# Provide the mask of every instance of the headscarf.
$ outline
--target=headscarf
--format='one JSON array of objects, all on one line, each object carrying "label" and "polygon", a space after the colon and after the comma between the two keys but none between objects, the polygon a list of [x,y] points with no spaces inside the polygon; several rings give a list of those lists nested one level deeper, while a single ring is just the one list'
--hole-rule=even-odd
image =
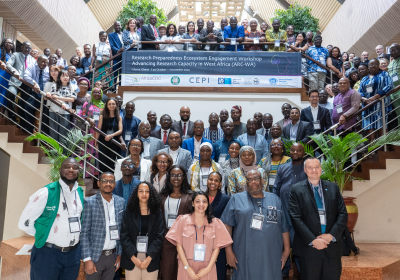
[{"label": "headscarf", "polygon": [[240,105],[236,105],[232,107],[231,111],[234,110],[239,110],[241,114],[242,112],[242,107]]},{"label": "headscarf", "polygon": [[[92,90],[91,99],[91,103],[101,109],[103,109],[105,105],[102,101],[103,93],[103,91],[99,88],[95,88]],[[101,97],[100,100],[96,100],[93,96],[93,91],[99,89],[100,89],[101,93]]]},{"label": "headscarf", "polygon": [[205,146],[209,147],[211,150],[211,154],[213,152],[213,148],[211,143],[207,142],[203,142],[200,146],[200,151],[202,147]]},{"label": "headscarf", "polygon": [[[257,170],[258,167],[257,166],[255,162],[256,160],[256,154],[254,150],[251,146],[244,146],[240,149],[239,154],[239,164],[241,169],[246,173],[252,170]],[[241,158],[241,154],[244,152],[250,152],[254,155],[254,159],[251,165],[250,166],[246,166],[242,161]]]},{"label": "headscarf", "polygon": [[[200,171],[201,167],[200,164],[200,160],[199,160],[192,166],[191,171],[191,178],[190,182],[191,188],[193,191],[199,191],[200,189],[200,179],[201,181],[200,175]],[[212,172],[219,172],[219,170],[217,165],[215,161],[211,159]],[[204,146],[206,146],[210,148],[212,154],[213,149],[211,143],[205,142],[204,142],[200,145],[200,149]]]},{"label": "headscarf", "polygon": [[86,81],[88,84],[88,90],[90,87],[90,83],[89,79],[86,78],[86,77],[82,77],[78,79],[77,82],[77,83],[79,87],[79,83],[82,81]]}]

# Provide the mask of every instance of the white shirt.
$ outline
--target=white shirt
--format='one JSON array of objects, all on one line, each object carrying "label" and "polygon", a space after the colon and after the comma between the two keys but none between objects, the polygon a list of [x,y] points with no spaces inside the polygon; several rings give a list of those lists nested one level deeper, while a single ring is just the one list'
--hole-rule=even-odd
[{"label": "white shirt", "polygon": [[179,148],[175,151],[171,151],[173,150],[169,149],[169,154],[172,158],[173,159],[173,163],[174,165],[177,164],[179,152],[180,150],[180,148]]},{"label": "white shirt", "polygon": [[122,34],[123,33],[117,33],[118,36],[122,45],[123,45]]},{"label": "white shirt", "polygon": [[103,250],[108,250],[116,248],[116,241],[110,239],[110,235],[109,228],[110,225],[116,225],[115,214],[115,205],[114,196],[109,202],[102,197],[101,195],[103,204],[106,222],[106,238],[104,243]]},{"label": "white shirt", "polygon": [[312,115],[313,116],[313,120],[315,121],[317,120],[318,110],[318,104],[316,107],[310,106]]},{"label": "white shirt", "polygon": [[163,142],[164,132],[166,131],[167,133],[166,132],[167,140],[168,142],[168,136],[170,132],[170,129],[167,130],[164,130],[161,128],[161,139]]},{"label": "white shirt", "polygon": [[[179,210],[178,201],[180,205],[180,199],[178,199],[172,198],[168,196],[169,197],[165,200],[164,209],[166,223],[168,224],[168,214],[170,214],[177,215]],[[169,207],[168,205],[169,203]]]},{"label": "white shirt", "polygon": [[181,122],[182,132],[185,132],[184,131],[184,124],[186,124],[186,129],[185,133],[183,133],[183,137],[184,136],[187,136],[189,125],[189,121],[186,122],[180,121]]},{"label": "white shirt", "polygon": [[143,157],[150,157],[150,143],[148,142],[143,141],[144,149],[143,153]]},{"label": "white shirt", "polygon": [[[68,185],[67,185],[60,179],[59,181],[62,191],[60,191],[60,201],[56,219],[54,221],[47,239],[46,242],[54,244],[60,247],[67,247],[76,245],[79,242],[80,232],[70,233],[69,222],[68,218],[75,216],[79,217],[79,224],[82,211],[83,210],[77,189],[79,184],[76,181],[71,192]],[[48,195],[48,188],[41,188],[32,195],[29,199],[29,201],[22,213],[18,224],[18,228],[24,231],[28,234],[34,236],[36,231],[34,227],[34,223],[41,215],[46,207]]]},{"label": "white shirt", "polygon": [[197,141],[196,137],[194,137],[194,157],[195,157],[199,158],[200,148],[202,138],[201,137],[200,141]]}]

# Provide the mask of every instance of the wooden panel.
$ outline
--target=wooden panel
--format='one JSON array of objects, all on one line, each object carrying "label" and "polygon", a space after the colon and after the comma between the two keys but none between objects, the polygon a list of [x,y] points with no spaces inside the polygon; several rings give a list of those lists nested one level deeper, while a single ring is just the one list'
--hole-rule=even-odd
[{"label": "wooden panel", "polygon": [[[273,17],[275,10],[279,9],[283,9],[283,8],[277,1],[273,0],[252,0],[250,5],[254,12],[258,12],[258,14],[261,18],[265,19],[267,24],[268,23],[271,27],[271,18]],[[260,24],[262,23],[261,21]]]}]

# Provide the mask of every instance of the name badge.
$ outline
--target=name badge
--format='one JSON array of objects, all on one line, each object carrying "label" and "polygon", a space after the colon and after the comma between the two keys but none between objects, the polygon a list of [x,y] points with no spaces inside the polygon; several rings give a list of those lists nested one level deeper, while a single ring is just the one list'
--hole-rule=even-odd
[{"label": "name badge", "polygon": [[125,136],[125,141],[131,141],[132,133],[131,131],[126,131]]},{"label": "name badge", "polygon": [[169,52],[173,52],[175,50],[171,47],[168,47],[167,50]]},{"label": "name badge", "polygon": [[76,106],[76,114],[80,115],[78,114],[80,114],[82,110],[82,106]]},{"label": "name badge", "polygon": [[251,222],[251,226],[249,226],[253,229],[260,230],[262,230],[264,218],[264,215],[255,213],[253,213],[252,221]]},{"label": "name badge", "polygon": [[218,162],[220,164],[224,163],[226,160],[227,154],[220,154]]},{"label": "name badge", "polygon": [[399,76],[397,76],[397,73],[394,73],[392,76],[392,78],[393,82],[397,82],[399,80]]},{"label": "name badge", "polygon": [[269,185],[272,186],[274,185],[276,179],[276,175],[270,175],[269,178]]},{"label": "name badge", "polygon": [[119,240],[120,238],[119,236],[118,225],[109,225],[110,240]]},{"label": "name badge", "polygon": [[206,246],[205,244],[195,244],[194,247],[194,253],[193,260],[199,262],[204,262],[205,258]]},{"label": "name badge", "polygon": [[136,247],[139,253],[147,253],[148,243],[148,236],[138,236],[137,239]]},{"label": "name badge", "polygon": [[106,134],[109,135],[113,134],[115,132],[112,130],[107,130]]},{"label": "name badge", "polygon": [[319,214],[320,220],[321,225],[326,225],[325,212],[324,210],[318,210]]},{"label": "name badge", "polygon": [[319,130],[320,128],[320,121],[318,120],[313,122],[314,128],[315,130]]},{"label": "name badge", "polygon": [[210,45],[206,45],[205,48],[205,50],[209,51],[210,49]]},{"label": "name badge", "polygon": [[366,89],[368,93],[372,93],[373,90],[372,85],[371,83],[370,85],[366,85]]},{"label": "name badge", "polygon": [[90,71],[89,67],[85,67],[84,69],[84,73],[86,73]]},{"label": "name badge", "polygon": [[236,38],[231,38],[231,40],[230,44],[232,45],[236,45]]},{"label": "name badge", "polygon": [[96,58],[97,61],[102,61],[102,55],[97,55]]},{"label": "name badge", "polygon": [[325,56],[321,55],[319,57],[320,62],[321,61],[325,61]]},{"label": "name badge", "polygon": [[336,105],[336,110],[338,114],[342,113],[343,111],[342,105],[341,104],[337,104],[339,105]]},{"label": "name badge", "polygon": [[188,49],[188,51],[193,51],[193,47],[191,46],[189,46]]},{"label": "name badge", "polygon": [[100,112],[95,112],[94,111],[93,116],[94,121],[99,121]]},{"label": "name badge", "polygon": [[277,212],[276,207],[270,206],[268,206],[267,213],[267,223],[277,223]]},{"label": "name badge", "polygon": [[219,45],[220,48],[223,49],[225,48],[225,45]]},{"label": "name badge", "polygon": [[207,186],[207,182],[209,175],[202,175],[202,182],[203,186]]},{"label": "name badge", "polygon": [[254,45],[255,44],[259,44],[259,38],[253,38]]},{"label": "name badge", "polygon": [[167,228],[170,229],[175,221],[177,217],[177,215],[173,214],[168,214],[167,223]]},{"label": "name badge", "polygon": [[80,221],[79,217],[69,217],[68,219],[69,223],[70,233],[76,233],[81,231],[80,225]]},{"label": "name badge", "polygon": [[274,47],[280,47],[280,40],[275,40]]}]

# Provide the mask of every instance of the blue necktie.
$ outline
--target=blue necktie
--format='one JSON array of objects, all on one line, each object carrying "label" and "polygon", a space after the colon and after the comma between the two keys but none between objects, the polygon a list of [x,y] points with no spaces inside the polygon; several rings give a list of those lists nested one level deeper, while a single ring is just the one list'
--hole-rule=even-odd
[{"label": "blue necktie", "polygon": [[[316,201],[317,207],[319,210],[323,210],[323,205],[321,197],[318,191],[318,187],[314,187],[314,196]],[[325,233],[326,229],[326,225],[322,225],[321,223],[321,232],[324,233]]]},{"label": "blue necktie", "polygon": [[40,69],[39,77],[39,81],[38,84],[40,88],[40,90],[43,90],[44,85],[43,76],[43,69]]},{"label": "blue necktie", "polygon": [[146,138],[142,138],[140,139],[144,142],[148,142],[149,143],[150,142],[150,138],[144,139]]},{"label": "blue necktie", "polygon": [[268,140],[269,132],[269,130],[266,130],[265,135],[265,139]]}]

